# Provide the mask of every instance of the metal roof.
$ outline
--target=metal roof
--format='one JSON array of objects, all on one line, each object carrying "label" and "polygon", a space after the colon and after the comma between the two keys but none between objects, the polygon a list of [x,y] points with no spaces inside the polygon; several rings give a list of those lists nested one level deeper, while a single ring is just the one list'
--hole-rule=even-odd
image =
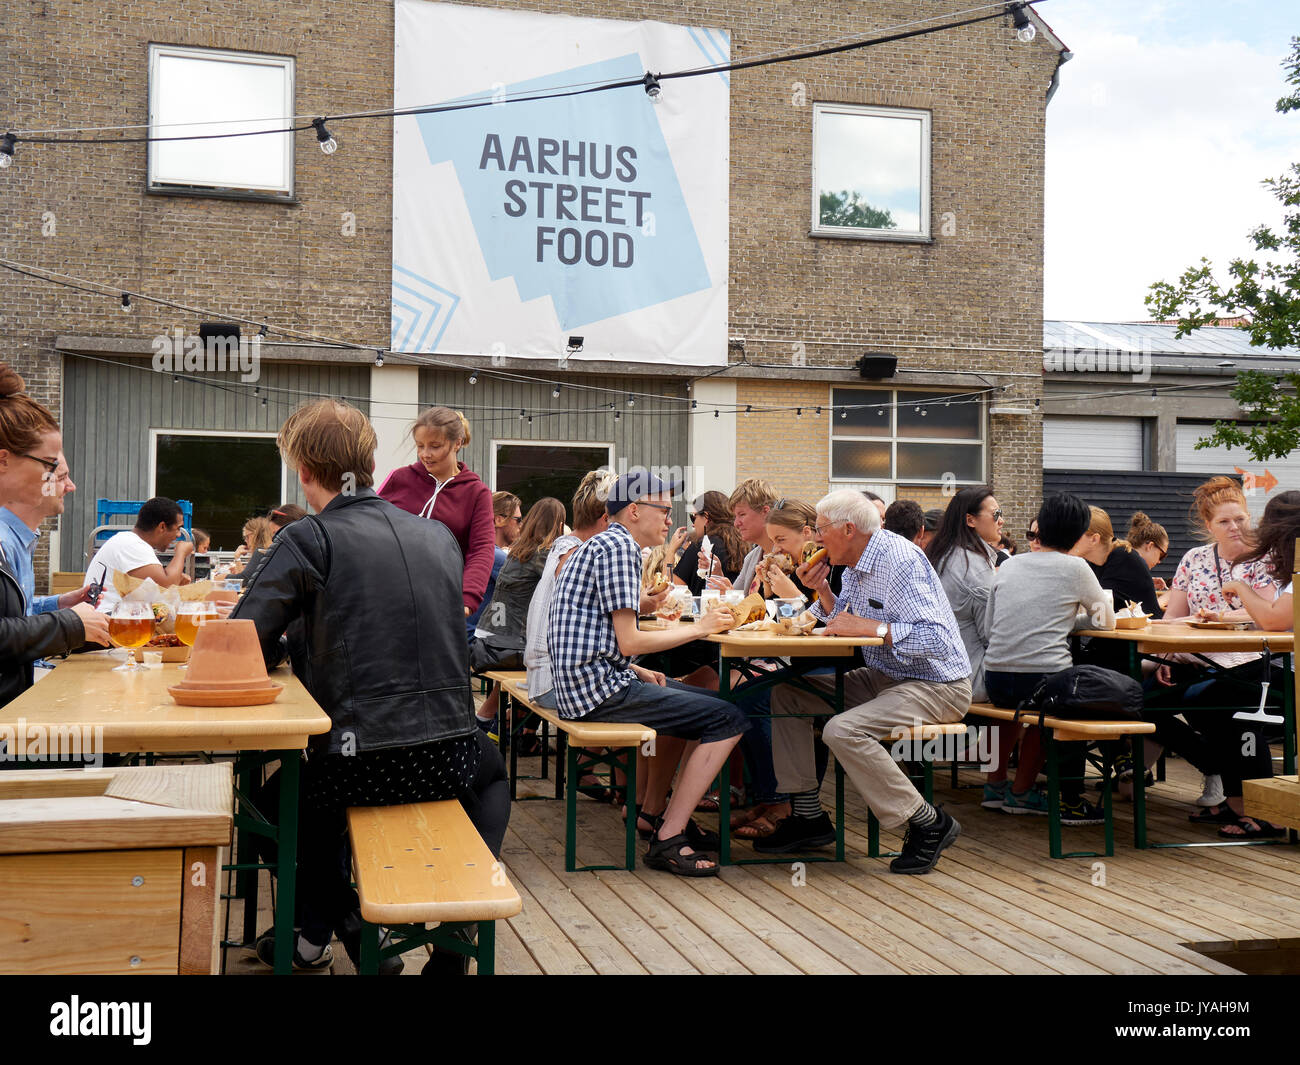
[{"label": "metal roof", "polygon": [[1215,326],[1203,327],[1180,339],[1175,338],[1176,326],[1167,324],[1064,321],[1044,321],[1044,349],[1051,350],[1145,352],[1151,355],[1177,355],[1186,357],[1253,358],[1264,360],[1300,359],[1300,347],[1270,348],[1251,345],[1248,331],[1233,327]]}]

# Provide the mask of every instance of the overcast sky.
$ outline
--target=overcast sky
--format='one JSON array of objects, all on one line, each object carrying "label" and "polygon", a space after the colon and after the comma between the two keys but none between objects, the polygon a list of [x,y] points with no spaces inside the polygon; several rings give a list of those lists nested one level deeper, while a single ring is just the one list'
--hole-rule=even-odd
[{"label": "overcast sky", "polygon": [[1234,256],[1254,254],[1246,235],[1255,225],[1280,221],[1280,205],[1259,183],[1300,159],[1300,114],[1278,115],[1273,106],[1286,90],[1281,65],[1292,35],[1300,34],[1300,4],[1293,0],[1046,0],[1037,9],[1075,55],[1060,71],[1060,88],[1047,110],[1045,265],[1044,313],[1047,319],[1120,321],[1148,319],[1143,300],[1152,281],[1174,278],[1204,255],[1220,267]]}]

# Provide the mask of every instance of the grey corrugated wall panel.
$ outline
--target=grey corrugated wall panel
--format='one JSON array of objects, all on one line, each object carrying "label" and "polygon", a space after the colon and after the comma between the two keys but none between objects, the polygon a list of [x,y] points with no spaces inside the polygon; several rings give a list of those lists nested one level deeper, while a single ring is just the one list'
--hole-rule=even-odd
[{"label": "grey corrugated wall panel", "polygon": [[[64,355],[62,426],[65,449],[77,491],[69,497],[61,521],[60,570],[83,570],[86,541],[94,524],[96,498],[144,499],[148,495],[150,428],[227,431],[276,431],[287,414],[304,400],[323,395],[344,396],[369,413],[369,366],[262,362],[258,396],[234,377],[213,375],[213,384],[184,380],[173,383],[171,374],[154,372],[148,359],[91,360]],[[300,487],[291,475],[288,479],[290,498],[303,503]]]},{"label": "grey corrugated wall panel", "polygon": [[[592,376],[538,372],[539,380],[503,379],[479,372],[476,385],[470,385],[464,370],[421,369],[418,398],[422,407],[442,405],[461,410],[471,423],[471,442],[460,458],[490,486],[492,441],[503,440],[614,444],[615,464],[686,468],[689,455],[688,404],[679,401],[689,397],[685,381],[657,378]],[[637,394],[633,409],[626,406],[627,391],[674,398],[659,400]],[[684,503],[679,499],[675,505],[675,524],[684,524]],[[559,398],[553,398],[551,380],[560,379],[563,387]],[[576,385],[599,386],[616,392],[591,392]],[[520,408],[533,414],[533,424],[518,418]],[[621,415],[617,422],[607,405],[613,401]],[[415,461],[413,444],[407,461]]]}]

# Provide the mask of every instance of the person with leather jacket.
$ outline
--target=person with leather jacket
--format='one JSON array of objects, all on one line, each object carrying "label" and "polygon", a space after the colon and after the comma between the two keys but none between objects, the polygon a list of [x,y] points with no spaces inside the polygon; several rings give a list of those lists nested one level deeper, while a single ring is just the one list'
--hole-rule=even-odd
[{"label": "person with leather jacket", "polygon": [[[0,553],[0,705],[6,704],[33,685],[33,663],[46,656],[67,654],[89,644],[109,645],[107,619],[86,603],[29,617],[26,613],[26,599],[12,561]],[[0,498],[35,505],[52,489],[63,442],[58,424],[51,412],[25,394],[23,379],[5,363],[0,363]]]},{"label": "person with leather jacket", "polygon": [[[294,673],[333,721],[330,733],[314,738],[302,776],[297,910],[301,926],[294,961],[297,967],[322,968],[329,966],[331,932],[337,930],[351,954],[359,949],[358,900],[347,876],[345,816],[348,807],[459,799],[493,854],[499,854],[509,814],[509,790],[501,755],[475,726],[463,625],[462,558],[455,538],[443,524],[402,511],[372,491],[376,434],[363,413],[345,403],[322,399],[292,413],[281,428],[277,441],[286,465],[296,470],[314,515],[283,528],[231,616],[254,621],[268,666],[277,665],[288,651]],[[257,950],[262,961],[273,961],[273,940],[263,936]]]}]

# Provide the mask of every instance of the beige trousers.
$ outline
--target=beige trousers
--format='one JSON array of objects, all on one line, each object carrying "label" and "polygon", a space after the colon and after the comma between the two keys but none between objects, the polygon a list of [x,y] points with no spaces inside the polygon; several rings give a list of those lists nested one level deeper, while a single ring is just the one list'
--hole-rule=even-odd
[{"label": "beige trousers", "polygon": [[[901,825],[920,809],[923,799],[882,742],[896,726],[911,726],[917,723],[954,723],[962,720],[971,704],[971,685],[966,679],[944,683],[915,680],[899,681],[865,666],[845,675],[844,701],[847,708],[824,725],[823,739],[882,825],[890,829]],[[779,790],[790,795],[817,789],[811,717],[776,717],[781,714],[829,715],[833,708],[822,698],[786,684],[774,689],[771,702],[773,759]],[[805,681],[829,694],[834,692],[834,676],[805,676]]]}]

